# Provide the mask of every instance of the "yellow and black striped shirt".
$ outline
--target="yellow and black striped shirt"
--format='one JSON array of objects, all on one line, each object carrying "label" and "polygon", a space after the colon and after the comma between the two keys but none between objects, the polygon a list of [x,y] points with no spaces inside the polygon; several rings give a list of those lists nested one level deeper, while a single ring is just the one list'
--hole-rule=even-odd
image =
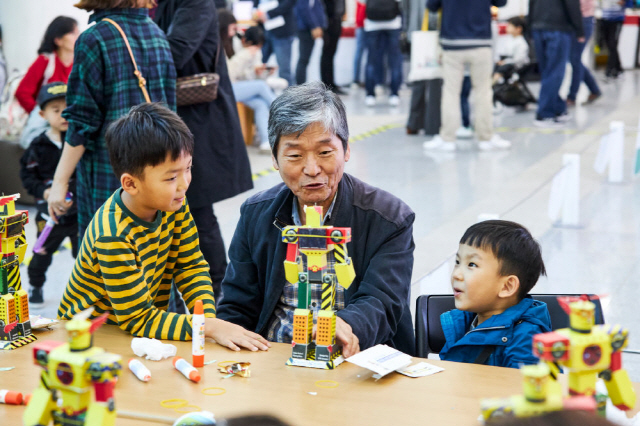
[{"label": "yellow and black striped shirt", "polygon": [[58,319],[71,319],[75,314],[93,306],[95,317],[106,312],[110,314],[107,323],[116,325],[135,336],[177,340],[191,340],[191,316],[167,312],[172,280],[176,285],[192,313],[196,299],[203,300],[206,317],[215,317],[215,306],[208,266],[200,251],[197,231],[185,199],[182,208],[176,212],[159,211],[154,222],[146,222],[133,215],[126,207],[120,197],[119,188],[97,212],[86,231],[70,280],[64,292],[58,312]]}]

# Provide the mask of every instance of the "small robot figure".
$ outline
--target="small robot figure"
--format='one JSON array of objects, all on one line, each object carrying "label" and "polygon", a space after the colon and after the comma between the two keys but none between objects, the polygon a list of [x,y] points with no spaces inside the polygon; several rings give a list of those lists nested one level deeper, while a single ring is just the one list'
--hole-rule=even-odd
[{"label": "small robot figure", "polygon": [[77,314],[71,321],[65,323],[68,334],[68,343],[45,341],[34,345],[34,362],[45,370],[41,374],[40,387],[34,391],[23,415],[24,426],[47,425],[53,420],[55,425],[70,426],[115,426],[116,413],[113,390],[117,377],[121,370],[121,359],[119,355],[107,353],[101,348],[93,347],[92,333],[107,320],[106,314],[92,321],[88,320],[92,309]]},{"label": "small robot figure", "polygon": [[0,349],[8,350],[16,348],[35,341],[36,337],[32,334],[29,316],[28,296],[26,291],[22,289],[21,284],[19,264],[23,261],[27,247],[24,228],[28,220],[28,211],[15,211],[15,201],[19,198],[19,194],[7,196],[0,196],[0,331]]},{"label": "small robot figure", "polygon": [[636,399],[633,387],[626,370],[622,370],[622,349],[628,344],[628,330],[618,325],[603,325],[595,326],[595,304],[586,296],[579,298],[559,298],[560,304],[570,317],[570,327],[534,336],[533,343],[533,353],[549,365],[552,378],[556,378],[562,367],[568,370],[569,382],[569,395],[580,395],[595,397],[596,391],[596,382],[598,377],[603,379],[613,405],[622,410],[629,410],[634,407]]},{"label": "small robot figure", "polygon": [[566,410],[596,411],[596,403],[593,398],[581,396],[572,396],[564,398],[562,394],[562,389],[559,383],[551,378],[548,364],[540,363],[536,365],[521,366],[521,371],[523,375],[523,395],[517,395],[507,398],[483,399],[481,405],[482,417],[486,424],[499,423],[510,417],[525,417],[539,415],[553,411]]},{"label": "small robot figure", "polygon": [[[347,252],[347,243],[351,241],[351,229],[328,226],[321,226],[322,207],[314,206],[305,208],[306,218],[306,226],[287,226],[282,231],[282,241],[288,244],[286,259],[284,263],[285,273],[287,281],[298,286],[298,307],[294,313],[292,356],[286,364],[290,365],[307,366],[332,370],[337,364],[342,351],[336,344],[335,334],[336,320],[335,304],[336,284],[348,289],[355,277],[355,270]],[[321,305],[317,317],[316,341],[312,341],[313,325],[313,312],[311,308],[311,288],[312,284],[321,285]],[[335,262],[328,261],[328,256],[331,252]]]}]

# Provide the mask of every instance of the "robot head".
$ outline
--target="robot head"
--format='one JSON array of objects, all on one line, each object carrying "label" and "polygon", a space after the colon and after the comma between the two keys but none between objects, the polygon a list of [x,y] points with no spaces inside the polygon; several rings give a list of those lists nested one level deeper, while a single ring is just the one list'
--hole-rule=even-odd
[{"label": "robot head", "polygon": [[92,321],[88,319],[93,311],[92,307],[75,315],[71,321],[67,322],[66,327],[68,334],[70,351],[79,351],[86,350],[92,347],[92,333],[101,325],[106,321],[108,314],[104,314]]},{"label": "robot head", "polygon": [[570,303],[570,326],[572,330],[590,332],[595,322],[595,305],[593,302],[586,300],[583,300]]},{"label": "robot head", "polygon": [[523,375],[523,392],[526,399],[532,402],[544,402],[547,398],[548,390],[548,386],[550,378],[550,371],[548,366],[542,362],[536,365],[526,365],[521,367],[521,371]]},{"label": "robot head", "polygon": [[306,220],[306,227],[321,227],[322,214],[323,214],[321,206],[305,206]]}]

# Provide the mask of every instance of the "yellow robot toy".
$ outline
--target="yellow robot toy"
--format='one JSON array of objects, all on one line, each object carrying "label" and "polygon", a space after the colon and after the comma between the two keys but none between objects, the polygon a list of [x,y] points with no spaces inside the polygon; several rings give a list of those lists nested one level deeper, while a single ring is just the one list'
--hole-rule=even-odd
[{"label": "yellow robot toy", "polygon": [[106,314],[92,321],[88,320],[92,309],[77,314],[71,321],[65,323],[68,334],[68,343],[45,341],[34,345],[34,362],[45,370],[41,374],[40,387],[34,391],[23,415],[24,426],[47,425],[53,420],[54,425],[67,426],[115,426],[116,413],[113,392],[116,379],[121,370],[121,357],[93,346],[92,333],[106,321]]},{"label": "yellow robot toy", "polygon": [[561,305],[570,316],[570,327],[534,336],[533,343],[533,353],[549,365],[552,378],[556,379],[561,367],[567,370],[569,378],[568,386],[570,395],[580,395],[595,397],[596,391],[596,382],[598,377],[603,379],[613,405],[622,410],[629,410],[634,407],[636,400],[635,392],[626,370],[622,370],[622,350],[628,343],[628,330],[618,325],[595,325],[595,304],[585,296],[580,298],[562,297],[558,299]]},{"label": "yellow robot toy", "polygon": [[[335,300],[336,284],[348,289],[355,277],[354,267],[347,251],[347,243],[351,241],[351,229],[329,226],[321,226],[322,206],[305,207],[306,226],[288,226],[282,229],[282,241],[288,244],[286,258],[284,262],[285,273],[287,281],[298,286],[298,304],[294,314],[292,349],[292,357],[287,361],[287,365],[307,366],[317,368],[332,369],[341,362],[341,349],[336,346],[335,330],[336,324]],[[310,306],[312,285],[321,286],[321,302],[317,317],[317,326],[315,343],[312,338],[313,330],[313,311]]]},{"label": "yellow robot toy", "polygon": [[19,265],[23,261],[27,247],[24,228],[28,220],[28,211],[15,211],[15,201],[19,198],[19,194],[0,196],[0,329],[0,349],[8,350],[16,348],[35,341],[36,337],[32,334],[29,316],[28,296],[26,291],[22,290]]}]

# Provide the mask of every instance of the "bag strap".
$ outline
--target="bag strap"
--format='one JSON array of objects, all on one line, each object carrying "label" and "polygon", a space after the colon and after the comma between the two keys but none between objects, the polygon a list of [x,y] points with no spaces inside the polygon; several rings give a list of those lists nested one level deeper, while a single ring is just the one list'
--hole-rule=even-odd
[{"label": "bag strap", "polygon": [[488,359],[495,350],[496,349],[496,345],[485,345],[482,351],[474,361],[473,364],[484,364],[486,363]]},{"label": "bag strap", "polygon": [[124,32],[120,26],[116,22],[109,18],[103,18],[103,20],[113,25],[120,33],[123,39],[127,48],[133,64],[134,68],[134,74],[138,80],[140,88],[147,103],[151,102],[148,92],[146,88],[146,81],[138,69],[133,53],[127,38]]}]

